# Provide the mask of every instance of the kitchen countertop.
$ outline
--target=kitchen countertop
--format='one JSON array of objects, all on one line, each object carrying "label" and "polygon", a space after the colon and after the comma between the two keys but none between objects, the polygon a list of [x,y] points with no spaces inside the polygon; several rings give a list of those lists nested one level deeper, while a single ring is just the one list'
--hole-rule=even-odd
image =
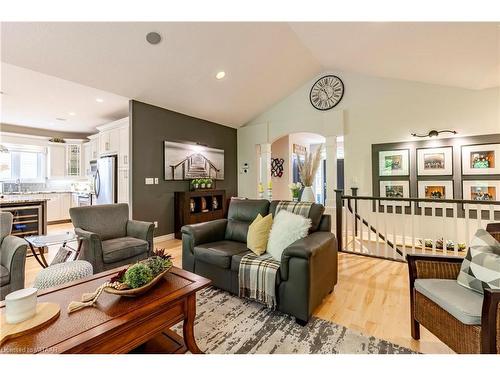
[{"label": "kitchen countertop", "polygon": [[41,191],[11,192],[4,192],[3,195],[8,196],[31,195],[46,194],[60,193],[79,194],[90,194],[90,192],[86,191],[60,191],[53,190],[55,191]]},{"label": "kitchen countertop", "polygon": [[51,199],[45,198],[38,198],[34,199],[30,198],[10,197],[3,197],[5,198],[0,198],[0,205],[6,204],[25,203],[37,203],[49,201]]}]

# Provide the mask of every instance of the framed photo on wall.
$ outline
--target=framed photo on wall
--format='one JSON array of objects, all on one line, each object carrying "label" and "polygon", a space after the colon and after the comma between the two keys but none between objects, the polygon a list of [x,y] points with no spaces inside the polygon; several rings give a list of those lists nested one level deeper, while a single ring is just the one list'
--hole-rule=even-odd
[{"label": "framed photo on wall", "polygon": [[[394,181],[380,181],[380,197],[393,198],[410,198],[409,181],[402,180],[402,181]],[[410,205],[410,202],[402,202],[404,203],[393,201],[380,201],[380,205],[385,205],[408,206]]]},{"label": "framed photo on wall", "polygon": [[[425,199],[434,199],[438,201],[444,199],[454,199],[453,182],[452,180],[438,180],[434,181],[418,181],[418,197]],[[422,202],[418,204],[421,207],[431,207],[433,203],[429,202]]]},{"label": "framed photo on wall", "polygon": [[402,150],[379,151],[379,176],[409,176],[409,149],[400,149]]},{"label": "framed photo on wall", "polygon": [[496,201],[500,200],[500,180],[479,180],[475,181],[471,180],[463,180],[463,199],[466,200],[491,201]]},{"label": "framed photo on wall", "polygon": [[481,144],[483,145],[462,146],[462,175],[500,175],[500,144]]},{"label": "framed photo on wall", "polygon": [[433,175],[448,176],[453,176],[453,148],[450,146],[447,147],[431,148],[417,148],[417,176],[431,176]]}]

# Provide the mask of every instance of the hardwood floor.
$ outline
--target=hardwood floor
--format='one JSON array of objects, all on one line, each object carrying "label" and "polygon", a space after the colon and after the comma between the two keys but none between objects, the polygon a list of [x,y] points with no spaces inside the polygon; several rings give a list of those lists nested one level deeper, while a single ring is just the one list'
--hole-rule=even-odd
[{"label": "hardwood floor", "polygon": [[[339,280],[334,292],[326,298],[321,306],[314,312],[315,316],[337,323],[368,335],[372,335],[412,349],[424,353],[453,353],[449,348],[422,327],[420,341],[413,340],[410,335],[409,308],[409,293],[407,265],[403,263],[366,257],[352,254],[339,253]],[[165,248],[174,258],[174,265],[181,267],[181,240],[169,240],[154,244],[159,248]],[[31,256],[27,259],[26,272],[26,285],[31,285],[40,267]],[[49,226],[49,234],[72,229],[71,224]],[[49,249],[49,260],[55,253],[58,247]]]}]

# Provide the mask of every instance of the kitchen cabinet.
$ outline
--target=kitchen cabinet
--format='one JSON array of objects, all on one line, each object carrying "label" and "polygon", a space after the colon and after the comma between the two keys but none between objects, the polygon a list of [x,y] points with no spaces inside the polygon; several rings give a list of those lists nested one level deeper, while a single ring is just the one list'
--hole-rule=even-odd
[{"label": "kitchen cabinet", "polygon": [[119,169],[118,172],[118,195],[117,199],[118,203],[129,203],[129,170],[127,169]]},{"label": "kitchen cabinet", "polygon": [[65,177],[66,173],[66,149],[65,145],[60,145],[52,144],[47,148],[49,149],[48,158],[49,165],[48,172],[48,178],[60,178]]},{"label": "kitchen cabinet", "polygon": [[67,144],[66,147],[66,176],[71,177],[80,177],[81,171],[81,145],[77,144]]},{"label": "kitchen cabinet", "polygon": [[44,198],[48,199],[47,204],[47,221],[49,222],[65,220],[70,220],[69,210],[72,205],[72,194],[68,192],[63,193],[50,193],[44,194]]},{"label": "kitchen cabinet", "polygon": [[119,168],[129,168],[129,126],[124,126],[119,129],[119,145],[118,160],[118,164]]},{"label": "kitchen cabinet", "polygon": [[44,198],[48,199],[47,204],[47,220],[48,222],[61,220],[61,212],[62,206],[61,197],[59,193],[51,193],[49,194],[45,194]]},{"label": "kitchen cabinet", "polygon": [[119,129],[115,128],[116,129],[110,129],[99,133],[99,146],[100,154],[102,155],[115,154],[119,152],[119,140],[120,138]]},{"label": "kitchen cabinet", "polygon": [[82,145],[83,152],[82,153],[83,157],[82,158],[82,177],[89,177],[90,175],[90,161],[92,160],[91,155],[91,146],[90,142],[87,142]]},{"label": "kitchen cabinet", "polygon": [[99,134],[94,134],[96,135],[89,136],[90,157],[89,161],[96,160],[98,159],[99,155]]}]

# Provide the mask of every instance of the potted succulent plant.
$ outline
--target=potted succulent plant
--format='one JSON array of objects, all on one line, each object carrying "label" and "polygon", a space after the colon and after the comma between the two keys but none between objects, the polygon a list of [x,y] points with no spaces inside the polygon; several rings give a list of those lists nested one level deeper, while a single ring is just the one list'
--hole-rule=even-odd
[{"label": "potted succulent plant", "polygon": [[204,179],[200,179],[200,187],[201,189],[205,189],[206,187],[206,179],[202,178]]},{"label": "potted succulent plant", "polygon": [[200,185],[199,183],[199,179],[194,179],[191,181],[192,189],[195,190],[199,189]]},{"label": "potted succulent plant", "polygon": [[206,180],[206,187],[207,189],[211,189],[213,185],[213,183],[212,179],[208,178]]}]

